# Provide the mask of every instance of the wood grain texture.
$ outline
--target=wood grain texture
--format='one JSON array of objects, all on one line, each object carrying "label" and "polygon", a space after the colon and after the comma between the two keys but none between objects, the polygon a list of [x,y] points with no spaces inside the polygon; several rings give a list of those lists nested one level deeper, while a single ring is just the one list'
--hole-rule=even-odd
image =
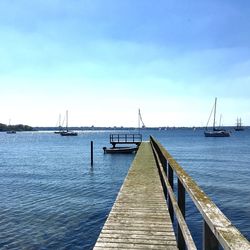
[{"label": "wood grain texture", "polygon": [[94,248],[95,250],[102,249],[177,249],[176,241],[173,229],[162,188],[158,171],[153,154],[151,146],[149,142],[143,142],[140,147],[131,166],[128,174],[115,202],[107,220],[102,230]]}]

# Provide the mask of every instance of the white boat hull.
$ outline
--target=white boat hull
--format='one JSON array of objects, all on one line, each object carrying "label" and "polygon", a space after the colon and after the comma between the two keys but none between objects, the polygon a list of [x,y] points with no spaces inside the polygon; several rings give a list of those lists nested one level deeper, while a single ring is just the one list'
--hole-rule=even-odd
[{"label": "white boat hull", "polygon": [[138,147],[113,147],[109,148],[103,147],[104,153],[116,154],[120,154],[120,153],[124,154],[133,153],[137,151],[138,149]]},{"label": "white boat hull", "polygon": [[229,137],[230,135],[230,133],[226,131],[222,130],[217,130],[219,131],[204,131],[205,138],[206,137]]}]

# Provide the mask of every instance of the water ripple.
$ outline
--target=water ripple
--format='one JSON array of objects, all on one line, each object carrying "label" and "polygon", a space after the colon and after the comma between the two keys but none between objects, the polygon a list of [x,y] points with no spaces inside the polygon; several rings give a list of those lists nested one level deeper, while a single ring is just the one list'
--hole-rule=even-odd
[{"label": "water ripple", "polygon": [[[134,156],[130,155],[118,156],[104,155],[101,148],[108,143],[109,132],[92,132],[82,134],[75,138],[63,138],[51,133],[18,133],[15,137],[10,137],[5,134],[0,134],[0,201],[0,249],[92,249],[110,210]],[[239,227],[246,237],[250,238],[249,227],[250,216],[249,191],[250,137],[249,131],[246,137],[239,138],[232,136],[231,141],[205,140],[199,131],[195,134],[189,131],[177,131],[151,131],[169,150],[185,168],[188,172],[209,195],[230,219]],[[191,203],[187,202],[187,215],[193,215],[188,218],[189,223],[199,224],[200,219]],[[94,140],[94,167],[90,166],[90,140]],[[195,239],[199,237],[200,227],[192,227]],[[149,135],[146,130],[144,137],[145,141]]]}]

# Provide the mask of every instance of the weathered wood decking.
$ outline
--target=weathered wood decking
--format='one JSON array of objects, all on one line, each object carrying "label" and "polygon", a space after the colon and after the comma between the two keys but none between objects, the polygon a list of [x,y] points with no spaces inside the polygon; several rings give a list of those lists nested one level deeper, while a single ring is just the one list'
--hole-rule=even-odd
[{"label": "weathered wood decking", "polygon": [[166,203],[158,171],[153,155],[152,149],[149,142],[143,142],[140,147],[133,162],[126,179],[119,193],[115,203],[103,228],[94,248],[95,250],[102,249],[177,249],[176,241]]}]

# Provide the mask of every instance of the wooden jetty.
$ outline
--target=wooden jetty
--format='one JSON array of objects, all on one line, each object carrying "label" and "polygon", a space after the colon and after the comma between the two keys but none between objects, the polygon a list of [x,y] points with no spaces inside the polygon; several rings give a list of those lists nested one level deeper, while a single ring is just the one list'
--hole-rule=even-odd
[{"label": "wooden jetty", "polygon": [[164,195],[160,179],[150,143],[143,142],[140,147],[132,164],[132,166],[122,187],[115,203],[106,222],[95,246],[95,250],[112,248],[121,249],[119,248],[128,249],[177,249],[177,246],[169,213],[168,212]]},{"label": "wooden jetty", "polygon": [[[104,249],[188,249],[197,249],[185,220],[185,195],[187,192],[203,218],[203,250],[210,250],[228,249],[239,250],[250,250],[250,243],[229,220],[172,157],[160,143],[150,136],[150,142],[142,142],[132,164],[128,174],[115,202],[106,222],[94,247],[95,250]],[[173,191],[174,182],[174,177],[177,182],[177,199]],[[177,225],[177,229],[174,233],[173,226],[174,219],[176,219]]]}]

